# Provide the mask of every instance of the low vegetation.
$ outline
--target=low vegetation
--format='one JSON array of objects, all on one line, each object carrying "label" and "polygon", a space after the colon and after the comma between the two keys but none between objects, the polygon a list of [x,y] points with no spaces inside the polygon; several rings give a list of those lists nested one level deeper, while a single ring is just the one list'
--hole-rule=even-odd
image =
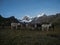
[{"label": "low vegetation", "polygon": [[1,29],[0,32],[0,45],[60,45],[60,34],[59,36],[60,32],[60,29],[58,25],[57,28],[56,26],[54,31],[43,31],[37,30],[23,29],[17,29],[19,30],[12,29],[14,30],[8,29]]}]

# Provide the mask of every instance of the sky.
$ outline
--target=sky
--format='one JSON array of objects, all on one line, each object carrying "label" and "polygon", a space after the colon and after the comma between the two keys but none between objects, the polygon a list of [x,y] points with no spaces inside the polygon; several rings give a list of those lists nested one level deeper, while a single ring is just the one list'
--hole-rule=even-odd
[{"label": "sky", "polygon": [[60,0],[0,0],[0,15],[4,16],[2,17],[7,17],[14,16],[19,19],[20,19],[25,16],[28,16],[33,17],[38,15],[42,13],[45,13],[46,15],[50,15],[58,13],[60,13]]}]

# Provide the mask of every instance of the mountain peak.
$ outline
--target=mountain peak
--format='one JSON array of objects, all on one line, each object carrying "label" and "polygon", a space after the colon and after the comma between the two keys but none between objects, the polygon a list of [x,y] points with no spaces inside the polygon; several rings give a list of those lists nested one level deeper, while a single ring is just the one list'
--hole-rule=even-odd
[{"label": "mountain peak", "polygon": [[24,16],[22,20],[26,20],[29,21],[29,19],[30,21],[29,16]]},{"label": "mountain peak", "polygon": [[29,16],[24,16],[22,20],[20,21],[23,22],[31,22],[32,20],[33,19]]},{"label": "mountain peak", "polygon": [[45,15],[45,13],[41,13],[43,14],[38,14],[37,17],[40,17]]}]

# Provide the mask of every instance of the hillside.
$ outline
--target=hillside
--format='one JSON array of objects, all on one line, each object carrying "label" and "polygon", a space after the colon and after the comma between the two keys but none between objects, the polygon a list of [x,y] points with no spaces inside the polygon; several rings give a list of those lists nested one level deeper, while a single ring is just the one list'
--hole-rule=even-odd
[{"label": "hillside", "polygon": [[42,16],[37,18],[36,16],[31,22],[32,23],[41,23],[39,24],[44,23],[51,23],[60,24],[60,13],[59,13],[55,15],[48,15],[50,16],[44,15]]},{"label": "hillside", "polygon": [[0,26],[4,25],[7,26],[11,24],[11,22],[20,22],[13,16],[6,18],[5,18],[0,15]]}]

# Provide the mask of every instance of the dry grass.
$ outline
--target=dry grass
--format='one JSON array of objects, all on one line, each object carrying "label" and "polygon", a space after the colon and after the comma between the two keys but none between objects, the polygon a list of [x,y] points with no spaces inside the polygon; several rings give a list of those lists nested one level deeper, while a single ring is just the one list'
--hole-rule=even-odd
[{"label": "dry grass", "polygon": [[56,27],[55,31],[47,31],[49,32],[45,31],[40,31],[34,30],[22,29],[18,30],[4,29],[0,30],[0,45],[60,45],[60,38],[58,37],[60,37],[59,33],[60,35],[59,29],[60,29],[59,27],[58,31]]}]

